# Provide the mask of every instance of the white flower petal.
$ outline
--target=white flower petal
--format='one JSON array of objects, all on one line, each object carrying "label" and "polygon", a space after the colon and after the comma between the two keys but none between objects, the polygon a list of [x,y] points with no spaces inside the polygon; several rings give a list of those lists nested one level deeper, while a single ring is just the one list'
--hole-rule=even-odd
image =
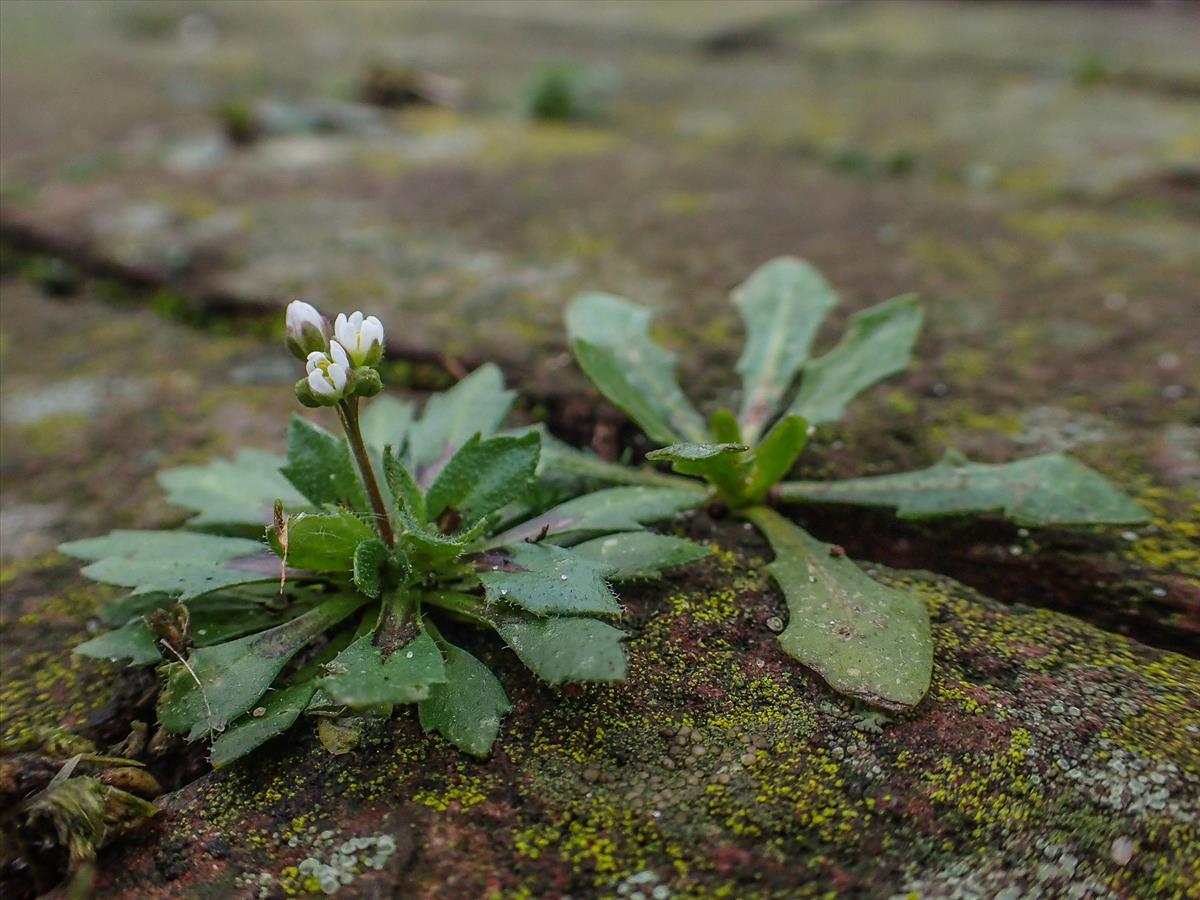
[{"label": "white flower petal", "polygon": [[307,380],[310,388],[314,394],[318,394],[324,396],[331,396],[337,393],[337,389],[330,382],[321,370],[315,369],[309,373]]},{"label": "white flower petal", "polygon": [[357,310],[353,312],[349,318],[350,323],[356,331],[360,330],[364,319],[363,313]]},{"label": "white flower petal", "polygon": [[321,329],[322,325],[322,317],[318,310],[309,303],[297,300],[289,303],[285,314],[286,326],[290,331],[299,333],[306,324]]},{"label": "white flower petal", "polygon": [[348,376],[348,368],[338,363],[332,363],[328,368],[326,373],[336,392],[339,393],[343,391],[346,385]]},{"label": "white flower petal", "polygon": [[317,369],[320,363],[327,362],[328,358],[325,353],[318,351],[309,352],[306,362],[306,371],[310,373]]},{"label": "white flower petal", "polygon": [[350,362],[346,352],[342,345],[336,340],[330,342],[330,355],[334,364],[340,365],[346,368],[350,368]]},{"label": "white flower petal", "polygon": [[376,344],[382,345],[384,340],[384,333],[382,323],[374,316],[366,318],[360,331],[362,344],[366,350]]}]

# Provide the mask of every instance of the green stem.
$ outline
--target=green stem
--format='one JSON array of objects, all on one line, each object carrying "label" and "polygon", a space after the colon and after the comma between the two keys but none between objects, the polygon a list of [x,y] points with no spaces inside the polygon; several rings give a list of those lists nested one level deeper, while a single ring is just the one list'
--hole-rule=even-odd
[{"label": "green stem", "polygon": [[387,546],[392,549],[395,545],[395,537],[385,503],[361,434],[358,417],[357,398],[349,398],[338,403],[339,415],[371,504],[378,529]]}]

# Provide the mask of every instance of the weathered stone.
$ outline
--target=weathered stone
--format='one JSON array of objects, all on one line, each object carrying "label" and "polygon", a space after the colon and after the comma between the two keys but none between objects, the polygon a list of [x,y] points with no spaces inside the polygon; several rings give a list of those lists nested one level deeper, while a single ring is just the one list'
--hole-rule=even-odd
[{"label": "weathered stone", "polygon": [[[940,895],[964,891],[1062,894],[1078,883],[1094,896],[1183,895],[1197,884],[1195,845],[1200,835],[1200,665],[1185,657],[1151,650],[1052,612],[998,605],[943,577],[887,571],[879,576],[922,595],[935,621],[937,661],[930,697],[910,715],[885,717],[839,699],[784,655],[765,622],[783,606],[759,568],[765,547],[738,523],[700,520],[689,530],[719,548],[718,556],[656,586],[625,591],[631,655],[630,679],[624,685],[551,690],[539,685],[493,642],[463,634],[501,673],[515,707],[491,759],[476,763],[426,735],[409,714],[375,725],[357,751],[335,758],[320,749],[309,723],[253,761],[204,777],[167,798],[159,823],[103,859],[97,886],[104,897],[219,896],[323,891],[322,877],[358,868],[346,890],[357,896],[389,896],[398,884],[406,895],[455,897],[470,893],[611,894],[644,871],[677,896],[727,891],[739,896],[792,896],[805,890]],[[5,640],[37,639],[43,619],[20,625]],[[390,836],[398,850],[387,855],[379,844]],[[106,667],[74,662],[97,677]],[[673,767],[664,764],[681,738]]]},{"label": "weathered stone", "polygon": [[[1196,290],[1200,278],[1194,161],[1200,142],[1194,18],[1182,7],[980,5],[704,3],[509,4],[310,5],[282,19],[255,3],[184,10],[172,4],[0,4],[0,73],[4,80],[0,218],[6,244],[2,337],[3,737],[7,743],[118,742],[152,717],[151,679],[68,655],[106,591],[86,584],[51,546],[111,528],[177,524],[151,477],[157,468],[281,443],[295,372],[256,317],[292,298],[381,312],[392,338],[393,387],[417,360],[447,369],[495,359],[562,435],[612,451],[645,445],[587,390],[562,347],[561,305],[580,288],[615,290],[659,307],[659,335],[683,354],[684,383],[706,410],[731,400],[740,329],[725,294],[759,262],[783,252],[812,258],[844,295],[822,345],[854,308],[917,289],[931,313],[912,373],[864,396],[842,427],[820,431],[799,464],[805,477],[836,477],[927,466],[949,445],[990,461],[1064,447],[1130,490],[1155,518],[1138,529],[1025,531],[995,522],[898,523],[891,515],[810,507],[794,511],[813,532],[925,597],[935,618],[938,668],[929,700],[899,720],[841,702],[781,654],[774,638],[785,611],[761,572],[762,545],[736,525],[699,518],[685,527],[722,547],[717,559],[627,595],[633,664],[627,686],[549,691],[484,639],[472,645],[500,669],[517,707],[492,758],[479,764],[422,735],[410,716],[373,726],[360,749],[334,759],[307,730],[230,771],[205,775],[200,748],[157,747],[152,772],[170,789],[159,824],[100,863],[101,896],[266,896],[322,890],[354,895],[792,896],[823,892],[949,896],[1184,896],[1196,890],[1200,672],[1194,659],[1150,649],[1114,632],[1194,654],[1200,623]],[[328,87],[363,77],[304,37],[318,32],[335,45],[402,53],[467,85],[462,109],[359,113]],[[532,125],[508,116],[530,66],[530,34],[569,61],[619,71],[608,119],[586,127]],[[245,97],[275,116],[258,140],[237,147],[222,135],[221,104],[251,84],[292,86]],[[297,112],[339,109],[336,128],[297,127]]]}]

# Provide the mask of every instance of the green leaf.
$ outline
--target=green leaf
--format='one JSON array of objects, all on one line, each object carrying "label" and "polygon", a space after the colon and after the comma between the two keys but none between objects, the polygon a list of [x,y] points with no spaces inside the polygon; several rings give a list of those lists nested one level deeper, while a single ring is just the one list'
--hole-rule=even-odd
[{"label": "green leaf", "polygon": [[841,693],[886,708],[900,710],[916,705],[928,690],[932,671],[932,643],[928,614],[920,598],[876,583],[851,561],[771,509],[759,506],[743,513],[765,534],[776,556],[767,569],[782,590],[788,606],[790,622],[778,639],[789,654],[821,675],[830,686]]},{"label": "green leaf", "polygon": [[844,414],[846,405],[860,393],[884,378],[906,369],[923,321],[923,312],[914,295],[907,295],[884,302],[852,316],[842,340],[829,352],[806,365],[799,391],[789,410],[791,414],[803,416],[811,425],[839,420]]},{"label": "green leaf", "polygon": [[428,486],[457,449],[476,433],[488,438],[500,428],[515,398],[515,392],[504,389],[502,372],[495,366],[487,363],[445,392],[433,395],[425,406],[421,419],[409,428],[408,456],[415,468],[418,483]]},{"label": "green leaf", "polygon": [[386,482],[393,497],[416,521],[425,522],[427,517],[424,496],[414,477],[394,453],[390,446],[384,450],[383,463]]},{"label": "green leaf", "polygon": [[484,561],[495,560],[500,567],[493,571],[481,571],[478,578],[484,585],[488,602],[505,602],[519,606],[540,615],[559,614],[617,614],[621,609],[604,579],[609,571],[608,564],[579,556],[570,550],[550,544],[517,543],[505,549],[502,554],[487,554]]},{"label": "green leaf", "polygon": [[166,492],[166,503],[196,512],[189,522],[194,526],[218,524],[264,526],[271,521],[274,502],[279,498],[289,510],[307,506],[307,501],[279,471],[285,460],[273,454],[255,449],[243,449],[231,460],[216,460],[204,465],[184,466],[160,471],[156,478]]},{"label": "green leaf", "polygon": [[327,665],[328,675],[320,679],[319,686],[334,702],[356,708],[417,702],[428,698],[432,685],[446,682],[443,657],[435,642],[424,632],[385,659],[372,634],[363,634]]},{"label": "green leaf", "polygon": [[809,358],[812,343],[825,316],[837,303],[836,293],[816,269],[804,261],[790,257],[781,257],[764,264],[733,292],[732,298],[746,324],[747,342],[736,367],[742,378],[743,398],[740,415],[745,443],[753,445],[781,405],[784,396]]},{"label": "green leaf", "polygon": [[289,424],[287,465],[280,471],[308,500],[317,505],[343,505],[362,512],[367,508],[365,497],[346,441],[295,415]]},{"label": "green leaf", "polygon": [[667,519],[683,511],[697,508],[707,500],[707,493],[698,484],[696,489],[667,487],[633,486],[604,489],[566,502],[490,540],[488,546],[500,546],[545,536],[583,535],[592,532],[626,531],[639,530],[643,524]]},{"label": "green leaf", "polygon": [[473,522],[497,510],[526,491],[535,473],[540,449],[540,438],[535,432],[520,437],[498,436],[484,440],[477,434],[461,447],[437,476],[426,496],[426,516],[434,520],[448,507],[460,512],[464,521]]},{"label": "green leaf", "polygon": [[701,475],[709,462],[716,460],[727,460],[731,456],[735,457],[748,449],[747,445],[728,443],[715,444],[711,443],[705,444],[682,443],[668,446],[649,452],[646,458],[652,460],[669,460],[683,467],[678,470],[689,475]]},{"label": "green leaf", "polygon": [[745,497],[751,502],[756,502],[764,498],[773,486],[789,473],[808,441],[808,424],[802,417],[790,415],[778,421],[755,452]]},{"label": "green leaf", "polygon": [[626,636],[623,632],[601,621],[587,618],[547,618],[530,620],[517,620],[498,623],[496,628],[501,637],[529,669],[551,685],[566,682],[607,682],[624,680],[626,670],[626,657],[621,643]]},{"label": "green leaf", "polygon": [[464,551],[466,544],[463,535],[444,535],[412,517],[407,510],[400,510],[397,518],[402,528],[399,541],[400,549],[412,562],[416,569],[421,570],[431,567],[436,567],[456,558]]},{"label": "green leaf", "polygon": [[232,723],[228,729],[213,742],[210,755],[210,763],[215,767],[222,767],[247,754],[273,738],[289,730],[306,707],[315,690],[315,682],[309,681],[271,692],[261,702],[262,713],[257,716],[247,713]]},{"label": "green leaf", "polygon": [[445,683],[430,685],[429,695],[418,707],[421,726],[425,732],[436,731],[461,750],[477,756],[487,755],[497,736],[502,719],[512,708],[502,685],[489,668],[468,652],[452,645],[445,645]]},{"label": "green leaf", "polygon": [[597,538],[576,545],[571,548],[576,555],[608,564],[612,570],[607,577],[614,582],[653,577],[664,571],[692,563],[709,555],[711,548],[686,539],[644,531],[618,533]]},{"label": "green leaf", "polygon": [[[233,587],[187,600],[191,636],[196,646],[206,646],[225,642],[243,635],[264,630],[289,620],[313,607],[324,597],[320,592],[304,589],[287,605],[281,609],[277,607],[278,590],[274,577],[270,583]],[[122,597],[102,609],[105,623],[120,629],[128,627],[127,637],[145,647],[152,639],[141,618],[171,603],[174,598],[161,592]],[[102,640],[107,633],[76,648],[76,652],[97,658],[119,658],[128,654],[111,654]],[[151,660],[142,652],[140,664],[161,661],[157,656]]]},{"label": "green leaf", "polygon": [[374,599],[378,598],[382,591],[382,571],[389,560],[390,554],[387,547],[380,540],[372,538],[359,544],[354,552],[353,563],[353,583],[362,593]]},{"label": "green leaf", "polygon": [[290,518],[287,525],[288,539],[287,563],[297,568],[317,572],[350,572],[354,566],[355,553],[360,544],[376,537],[373,529],[350,510],[341,509],[330,513],[303,513]]},{"label": "green leaf", "polygon": [[115,660],[120,659],[129,659],[131,665],[144,665],[155,664],[163,660],[155,639],[141,618],[130,621],[120,628],[103,633],[75,647],[73,652],[90,658]]},{"label": "green leaf", "polygon": [[541,435],[541,451],[537,473],[539,482],[556,480],[570,483],[587,482],[597,482],[606,484],[649,485],[663,485],[678,484],[678,480],[647,467],[639,468],[604,461],[591,452],[578,449],[552,436],[542,426],[531,429]]},{"label": "green leaf", "polygon": [[566,321],[571,347],[582,369],[605,396],[637,422],[651,439],[663,444],[674,443],[680,439],[702,443],[709,439],[703,420],[684,395],[675,378],[675,355],[652,341],[649,332],[651,312],[625,299],[608,294],[590,293],[578,296],[567,306]]},{"label": "green leaf", "polygon": [[719,409],[712,416],[710,422],[710,430],[717,443],[736,444],[748,443],[742,439],[741,429],[737,419],[733,412],[727,409]]},{"label": "green leaf", "polygon": [[413,404],[387,395],[378,395],[363,405],[360,415],[360,427],[365,444],[377,453],[381,453],[386,445],[398,448],[403,447],[415,416]]},{"label": "green leaf", "polygon": [[1019,525],[1028,526],[1076,524],[1134,524],[1148,520],[1149,514],[1101,475],[1069,456],[1053,453],[1004,464],[971,463],[955,451],[948,451],[935,466],[913,472],[829,482],[786,482],[780,485],[780,498],[786,501],[808,501],[890,507],[895,507],[902,519],[1000,511]]},{"label": "green leaf", "polygon": [[59,549],[68,555],[93,562],[82,570],[82,574],[96,581],[134,589],[135,594],[163,593],[187,599],[235,585],[278,579],[278,561],[268,554],[265,545],[257,541],[181,531],[129,531],[117,530],[104,537],[81,540],[61,545]]},{"label": "green leaf", "polygon": [[681,474],[701,477],[713,484],[723,494],[731,498],[738,497],[742,491],[743,453],[749,448],[741,444],[697,444],[685,443],[672,445],[648,453],[646,458],[653,461],[670,460],[675,471]]},{"label": "green leaf", "polygon": [[347,594],[334,596],[298,618],[269,630],[220,645],[193,650],[188,659],[188,667],[178,662],[167,666],[166,684],[159,698],[158,713],[160,723],[170,733],[187,733],[191,741],[208,732],[221,732],[233,720],[253,707],[293,656],[313,639],[357,610],[367,600],[359,595]]},{"label": "green leaf", "polygon": [[277,586],[272,583],[267,591],[257,588],[235,589],[207,595],[187,602],[190,618],[190,630],[197,646],[208,646],[274,627],[292,619],[319,604],[325,597],[320,590],[302,590],[291,603],[282,609],[276,608]]},{"label": "green leaf", "polygon": [[[298,599],[281,610],[268,607],[264,602],[267,597],[274,598],[276,594],[273,584],[269,595],[261,596],[252,593],[252,589],[221,591],[187,601],[191,635],[196,645],[201,647],[222,643],[247,634],[261,631],[291,619],[314,606],[318,598],[314,592],[302,592]],[[153,611],[148,608],[140,611],[133,619],[126,615],[122,627],[102,634],[76,647],[74,652],[93,658],[110,659],[129,658],[134,666],[161,662],[162,658],[153,636],[140,615]],[[163,595],[143,595],[159,598],[154,607],[164,605],[171,599]]]}]

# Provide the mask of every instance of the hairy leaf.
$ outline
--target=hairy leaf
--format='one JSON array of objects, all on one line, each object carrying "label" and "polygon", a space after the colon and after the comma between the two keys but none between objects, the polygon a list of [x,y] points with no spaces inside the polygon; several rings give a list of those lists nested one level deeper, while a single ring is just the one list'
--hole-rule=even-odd
[{"label": "hairy leaf", "polygon": [[396,502],[406,510],[412,518],[419,522],[426,521],[426,510],[424,496],[414,477],[393,452],[389,446],[384,452],[383,461],[385,478],[390,491]]},{"label": "hairy leaf", "polygon": [[229,722],[251,709],[294,655],[319,634],[346,618],[366,601],[362,596],[346,594],[332,597],[305,614],[283,625],[227,643],[195,650],[188,658],[188,666],[176,663],[167,666],[166,684],[159,698],[158,713],[160,723],[170,733],[186,733],[191,741],[206,733],[223,731]]},{"label": "hairy leaf", "polygon": [[701,506],[706,500],[706,492],[698,485],[696,489],[668,487],[632,486],[605,489],[570,500],[490,540],[488,546],[500,546],[545,536],[583,535],[592,532],[624,531],[639,530],[644,524],[669,518],[680,512]]},{"label": "hairy leaf", "polygon": [[194,526],[218,524],[264,526],[270,522],[273,504],[278,498],[289,509],[301,509],[309,503],[279,471],[285,461],[277,455],[255,449],[243,449],[231,460],[216,460],[204,465],[184,466],[160,471],[156,478],[165,491],[167,503],[196,512],[189,522]]},{"label": "hairy leaf", "polygon": [[1019,525],[1030,526],[1074,524],[1132,524],[1148,520],[1148,514],[1101,475],[1069,456],[1053,453],[1005,464],[970,463],[959,453],[949,450],[935,466],[914,472],[827,482],[789,482],[779,486],[782,501],[810,501],[874,506],[895,507],[902,518],[917,518],[1000,511]]},{"label": "hairy leaf", "polygon": [[877,382],[906,369],[923,321],[923,312],[914,295],[907,295],[884,302],[852,316],[842,340],[826,354],[805,365],[801,385],[788,413],[803,416],[811,425],[840,420],[847,404],[863,391]]},{"label": "hairy leaf", "polygon": [[528,668],[550,684],[585,681],[603,682],[623,680],[626,670],[626,660],[622,643],[625,633],[603,622],[587,618],[549,618],[501,622],[496,625],[498,633]]},{"label": "hairy leaf", "polygon": [[375,531],[353,512],[342,509],[327,513],[304,513],[290,518],[287,525],[288,541],[287,561],[289,565],[309,571],[346,573],[352,570],[356,550],[361,543],[375,537]]},{"label": "hairy leaf", "polygon": [[821,675],[832,688],[847,695],[890,709],[905,709],[918,703],[928,690],[932,671],[932,643],[928,613],[918,597],[876,583],[850,560],[767,507],[753,507],[744,514],[765,534],[776,555],[768,570],[784,594],[789,610],[789,623],[778,639],[789,654]]},{"label": "hairy leaf", "polygon": [[541,441],[535,432],[520,437],[496,436],[484,440],[477,434],[464,444],[442,470],[430,488],[426,497],[426,515],[432,519],[437,518],[446,508],[452,508],[461,513],[464,521],[473,522],[497,510],[526,491],[536,470]]},{"label": "hairy leaf", "polygon": [[487,364],[476,370],[453,387],[430,398],[419,421],[409,428],[408,457],[414,466],[418,483],[427,487],[458,448],[477,432],[486,438],[498,430],[506,417],[515,397],[515,392],[505,389],[501,372],[495,365]]},{"label": "hairy leaf", "polygon": [[703,420],[680,389],[674,374],[675,356],[652,340],[649,333],[651,312],[623,298],[601,293],[588,293],[575,298],[568,306],[566,320],[571,347],[582,369],[605,396],[637,422],[651,439],[663,444],[674,443],[680,439],[697,442],[708,441],[708,435]]},{"label": "hairy leaf", "polygon": [[117,530],[104,537],[81,540],[61,545],[60,550],[68,555],[93,562],[81,571],[85,576],[104,583],[132,588],[135,594],[162,593],[188,600],[230,586],[278,579],[278,561],[268,554],[265,545],[257,541],[180,531],[125,531]]},{"label": "hairy leaf", "polygon": [[355,708],[361,708],[387,704],[413,703],[428,698],[432,685],[445,682],[446,676],[442,654],[432,639],[423,632],[385,659],[372,634],[364,634],[352,643],[327,665],[328,675],[320,679],[319,686],[334,702]]},{"label": "hairy leaf", "polygon": [[747,499],[755,502],[764,498],[772,487],[789,472],[808,442],[808,423],[802,417],[789,415],[777,422],[755,452],[746,493]]},{"label": "hairy leaf", "polygon": [[308,681],[268,693],[261,701],[261,714],[254,715],[255,710],[245,714],[232,723],[229,728],[213,742],[210,755],[211,764],[218,768],[229,764],[291,728],[309,702],[315,690],[315,682]]},{"label": "hairy leaf", "polygon": [[381,541],[373,538],[359,544],[354,553],[352,575],[354,584],[362,593],[372,598],[378,598],[382,592],[383,582],[382,571],[387,564],[390,556],[388,549]]},{"label": "hairy leaf", "polygon": [[457,534],[443,535],[432,527],[417,521],[405,510],[401,510],[398,517],[402,530],[399,542],[400,549],[413,563],[416,568],[436,567],[454,559],[462,553],[466,546],[466,535]]},{"label": "hairy leaf", "polygon": [[604,579],[610,568],[606,563],[582,557],[570,550],[550,544],[517,543],[487,557],[500,560],[497,570],[480,572],[479,576],[490,602],[506,601],[540,615],[557,614],[615,614],[621,611],[616,599]]},{"label": "hairy leaf", "polygon": [[468,652],[452,645],[445,645],[445,683],[430,685],[429,695],[418,707],[421,726],[425,732],[436,731],[461,750],[477,756],[486,756],[496,738],[502,719],[512,708],[502,685],[489,668]]},{"label": "hairy leaf", "polygon": [[742,376],[743,396],[740,418],[745,442],[753,445],[782,403],[784,396],[809,358],[812,343],[825,316],[837,303],[836,293],[820,273],[804,261],[790,257],[780,257],[764,264],[733,292],[732,298],[746,324],[747,342],[735,369]]},{"label": "hairy leaf", "polygon": [[597,538],[578,544],[571,548],[576,555],[608,564],[612,570],[607,577],[614,582],[653,577],[667,570],[689,564],[710,555],[711,548],[686,539],[644,531],[618,533]]},{"label": "hairy leaf", "polygon": [[295,415],[289,424],[287,465],[280,472],[313,504],[345,505],[360,511],[367,510],[366,500],[346,441]]}]

